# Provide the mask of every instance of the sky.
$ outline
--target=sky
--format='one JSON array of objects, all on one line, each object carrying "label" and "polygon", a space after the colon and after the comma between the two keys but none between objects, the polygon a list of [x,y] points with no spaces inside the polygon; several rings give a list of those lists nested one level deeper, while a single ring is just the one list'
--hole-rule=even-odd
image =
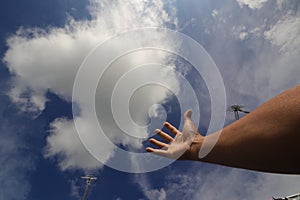
[{"label": "sky", "polygon": [[[285,196],[300,192],[300,176],[263,173],[197,162],[182,161],[174,162],[152,158],[144,149],[148,145],[147,138],[153,136],[153,128],[161,128],[163,121],[168,120],[177,127],[182,127],[182,113],[190,106],[194,111],[193,118],[202,134],[207,134],[234,121],[234,115],[226,111],[226,107],[235,104],[243,104],[250,111],[277,94],[299,83],[300,24],[299,1],[267,0],[187,0],[151,0],[147,1],[129,0],[84,0],[78,1],[62,0],[44,1],[33,0],[21,1],[11,0],[2,2],[0,9],[0,52],[1,56],[0,71],[0,199],[23,200],[81,199],[86,182],[80,176],[93,175],[99,178],[92,183],[86,199],[148,199],[152,200],[177,199],[245,199],[269,199],[273,196]],[[190,39],[188,45],[180,39],[185,36]],[[188,48],[194,44],[200,44],[195,48]],[[194,65],[194,60],[198,61],[199,66]]]}]

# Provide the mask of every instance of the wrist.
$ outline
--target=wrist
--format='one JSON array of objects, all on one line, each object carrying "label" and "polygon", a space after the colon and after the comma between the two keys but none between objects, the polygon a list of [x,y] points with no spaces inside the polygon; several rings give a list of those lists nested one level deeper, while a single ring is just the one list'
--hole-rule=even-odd
[{"label": "wrist", "polygon": [[188,160],[196,161],[200,161],[202,159],[199,159],[199,152],[201,148],[204,138],[200,138],[202,139],[198,139],[191,144],[188,155],[189,155],[188,158]]}]

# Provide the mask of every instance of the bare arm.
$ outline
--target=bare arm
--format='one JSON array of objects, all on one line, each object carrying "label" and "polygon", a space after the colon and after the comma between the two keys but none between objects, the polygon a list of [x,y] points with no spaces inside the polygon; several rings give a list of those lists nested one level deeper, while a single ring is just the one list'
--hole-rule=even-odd
[{"label": "bare arm", "polygon": [[[219,139],[214,147],[206,157],[199,160],[198,153],[204,140],[210,140],[215,134],[211,134],[205,137],[201,136],[194,127],[195,138],[190,146],[184,145],[185,151],[179,159],[195,160],[228,166],[267,172],[283,173],[296,174],[300,174],[300,85],[297,85],[268,101],[246,116],[224,128],[222,131]],[[159,149],[147,148],[147,151],[163,156],[172,157],[170,154],[174,153],[174,149],[168,150],[176,140],[177,136],[176,131],[183,135],[188,131],[183,130],[182,133],[173,127],[170,128],[171,124],[166,123],[166,127],[176,136],[172,141],[167,141],[169,146],[163,146],[154,139],[150,139],[150,142],[164,149]],[[184,125],[193,129],[194,126],[187,111],[186,121],[188,125]],[[158,133],[164,138],[163,133]]]}]

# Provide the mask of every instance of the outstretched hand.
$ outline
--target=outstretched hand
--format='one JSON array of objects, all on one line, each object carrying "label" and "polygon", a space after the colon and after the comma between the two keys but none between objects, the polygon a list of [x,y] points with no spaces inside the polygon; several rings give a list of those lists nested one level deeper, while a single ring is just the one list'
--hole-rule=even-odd
[{"label": "outstretched hand", "polygon": [[153,144],[160,149],[156,149],[149,147],[146,148],[146,151],[153,153],[157,155],[169,158],[183,160],[198,160],[198,154],[200,146],[202,146],[198,144],[202,142],[204,138],[197,130],[191,118],[192,110],[187,110],[184,114],[184,124],[182,132],[181,132],[168,122],[165,122],[164,125],[175,137],[173,138],[169,135],[161,130],[157,129],[154,131],[166,142],[161,142],[153,138],[148,141]]}]

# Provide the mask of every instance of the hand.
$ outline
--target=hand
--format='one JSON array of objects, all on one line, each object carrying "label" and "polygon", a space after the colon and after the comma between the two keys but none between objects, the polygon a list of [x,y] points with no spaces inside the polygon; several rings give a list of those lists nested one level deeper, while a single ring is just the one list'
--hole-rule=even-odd
[{"label": "hand", "polygon": [[198,155],[199,150],[202,142],[205,138],[200,134],[199,134],[192,120],[191,121],[192,110],[189,110],[184,113],[184,124],[183,131],[181,132],[169,123],[165,121],[164,125],[175,137],[173,138],[166,133],[158,129],[154,130],[166,143],[157,140],[153,138],[150,139],[149,142],[155,145],[161,149],[154,149],[150,147],[146,147],[146,151],[153,153],[157,155],[169,158],[183,160],[199,160]]}]

